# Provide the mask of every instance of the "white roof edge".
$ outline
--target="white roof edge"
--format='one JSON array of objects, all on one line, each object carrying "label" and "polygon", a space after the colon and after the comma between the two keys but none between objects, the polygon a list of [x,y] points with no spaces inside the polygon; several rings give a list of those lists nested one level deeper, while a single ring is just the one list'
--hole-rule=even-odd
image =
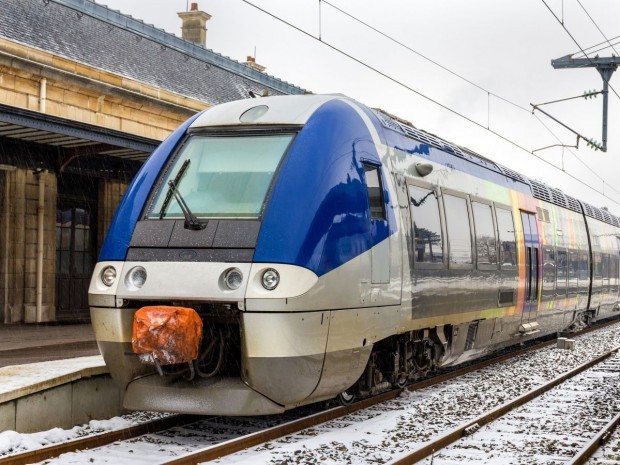
[{"label": "white roof edge", "polygon": [[[321,95],[309,94],[307,95],[294,95],[253,98],[229,102],[212,107],[197,119],[189,128],[195,128],[240,125],[246,124],[250,126],[263,125],[304,125],[318,107],[331,100],[337,99],[350,100],[345,95]],[[264,106],[268,107],[266,112],[259,117],[246,123],[241,122],[240,117],[247,111],[258,106]]]}]

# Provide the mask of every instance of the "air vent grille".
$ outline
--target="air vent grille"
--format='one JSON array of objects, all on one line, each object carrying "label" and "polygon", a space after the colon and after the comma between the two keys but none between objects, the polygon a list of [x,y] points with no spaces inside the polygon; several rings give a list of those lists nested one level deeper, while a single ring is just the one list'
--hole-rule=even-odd
[{"label": "air vent grille", "polygon": [[534,197],[547,202],[553,203],[551,194],[547,186],[539,182],[534,180],[530,180],[530,185],[531,185]]},{"label": "air vent grille", "polygon": [[566,195],[564,196],[566,197],[568,204],[568,208],[576,212],[577,212],[581,213],[581,209],[580,202],[576,199],[570,196]]},{"label": "air vent grille", "polygon": [[526,184],[528,184],[528,183],[522,175],[517,172],[506,167],[501,165],[498,165],[503,174],[511,178]]},{"label": "air vent grille", "polygon": [[378,118],[381,122],[384,127],[397,131],[401,133],[403,132],[400,126],[397,122],[380,111],[378,111],[374,109],[372,109],[373,112]]}]

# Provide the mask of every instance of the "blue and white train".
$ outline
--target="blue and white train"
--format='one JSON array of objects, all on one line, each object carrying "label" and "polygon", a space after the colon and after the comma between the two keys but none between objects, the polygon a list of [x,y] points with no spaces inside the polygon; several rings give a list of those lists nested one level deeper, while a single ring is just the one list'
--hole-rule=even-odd
[{"label": "blue and white train", "polygon": [[[274,414],[301,405],[338,397],[343,403],[402,385],[438,367],[453,364],[526,340],[611,316],[618,310],[620,220],[613,215],[413,127],[409,123],[340,95],[305,95],[251,99],[215,106],[193,117],[174,132],[149,158],[128,190],[111,225],[88,289],[92,321],[99,346],[114,379],[123,387],[125,408],[205,414],[239,415]],[[202,320],[202,339],[195,360],[167,363],[136,354],[132,333],[139,308],[188,308]]]}]

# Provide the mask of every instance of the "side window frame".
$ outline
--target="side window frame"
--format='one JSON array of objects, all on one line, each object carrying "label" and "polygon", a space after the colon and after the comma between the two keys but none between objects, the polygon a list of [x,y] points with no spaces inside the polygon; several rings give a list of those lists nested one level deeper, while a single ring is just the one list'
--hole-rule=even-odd
[{"label": "side window frame", "polygon": [[[563,299],[567,298],[568,294],[568,258],[569,260],[568,250],[564,247],[556,247],[556,289],[555,293],[556,299]],[[563,277],[559,276],[561,271],[563,273]]]},{"label": "side window frame", "polygon": [[[370,219],[380,221],[387,221],[387,211],[384,192],[384,185],[380,165],[375,164],[367,161],[362,161],[362,165],[364,169],[364,180],[366,188]],[[376,174],[378,182],[378,191],[380,195],[381,216],[377,216],[373,212],[373,204],[370,189],[368,183],[368,177],[367,173],[373,170]]]},{"label": "side window frame", "polygon": [[[519,264],[517,238],[514,214],[511,206],[495,203],[494,203],[498,242],[499,258],[499,267],[501,271],[516,271]],[[512,236],[514,247],[513,253],[515,264],[507,264],[503,262],[503,249],[502,236],[499,230],[499,219],[498,211],[506,211],[510,216],[512,223]]]},{"label": "side window frame", "polygon": [[543,278],[542,287],[542,301],[555,300],[556,282],[556,268],[555,247],[550,245],[545,245],[542,247],[543,259],[543,267],[542,274]]},{"label": "side window frame", "polygon": [[[412,248],[414,269],[421,270],[434,270],[447,268],[447,248],[446,229],[443,204],[440,200],[442,196],[441,189],[428,183],[415,180],[415,181],[408,179],[406,183],[407,185],[407,193],[408,203],[410,210],[410,221]],[[416,238],[414,229],[415,215],[411,205],[409,186],[425,189],[433,192],[437,201],[438,211],[442,241],[442,262],[421,262],[417,260],[415,249],[415,242]]]},{"label": "side window frame", "polygon": [[[468,195],[458,191],[449,189],[442,189],[442,201],[440,202],[443,206],[446,225],[446,238],[447,252],[446,256],[447,260],[448,268],[458,270],[474,269],[476,252],[474,234],[472,210]],[[471,262],[469,263],[451,263],[451,239],[448,232],[448,212],[445,205],[445,196],[447,195],[458,198],[465,199],[466,208],[469,226],[469,231]]]},{"label": "side window frame", "polygon": [[[474,261],[478,270],[487,271],[498,271],[500,263],[500,254],[499,239],[495,209],[492,201],[472,196],[470,196],[471,222],[473,225],[473,233],[474,247],[473,251],[475,255],[475,259]],[[496,264],[478,263],[478,229],[475,217],[474,204],[478,203],[490,207],[492,227],[495,243],[495,258]]]}]

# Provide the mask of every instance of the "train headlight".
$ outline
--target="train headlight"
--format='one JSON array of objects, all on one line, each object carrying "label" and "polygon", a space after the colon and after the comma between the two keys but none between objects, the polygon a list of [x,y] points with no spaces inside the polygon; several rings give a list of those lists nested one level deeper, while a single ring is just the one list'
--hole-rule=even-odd
[{"label": "train headlight", "polygon": [[232,290],[238,289],[241,285],[243,281],[243,275],[241,271],[237,268],[233,268],[226,271],[224,277],[224,282],[227,287]]},{"label": "train headlight", "polygon": [[143,267],[139,266],[131,269],[127,275],[125,280],[128,288],[134,290],[139,289],[143,287],[145,283],[147,278],[147,272]]},{"label": "train headlight", "polygon": [[262,284],[264,288],[268,290],[272,290],[276,288],[280,281],[280,277],[278,272],[274,269],[269,268],[265,271],[262,276]]},{"label": "train headlight", "polygon": [[105,286],[110,287],[113,285],[115,281],[117,276],[116,269],[112,266],[107,266],[101,270],[100,278],[102,282]]}]

